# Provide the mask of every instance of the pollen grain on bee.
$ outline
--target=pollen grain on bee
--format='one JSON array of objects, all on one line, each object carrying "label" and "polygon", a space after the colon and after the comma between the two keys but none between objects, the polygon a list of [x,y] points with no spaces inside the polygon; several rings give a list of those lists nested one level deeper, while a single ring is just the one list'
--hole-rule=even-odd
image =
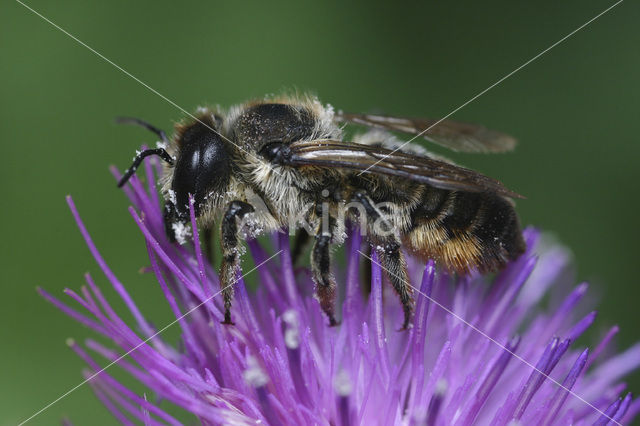
[{"label": "pollen grain on bee", "polygon": [[[319,218],[322,228],[322,234],[329,234],[329,222],[333,220],[340,224],[339,228],[343,228],[348,220],[357,220],[359,231],[363,238],[371,232],[380,237],[395,235],[398,229],[392,218],[392,209],[388,208],[391,203],[385,202],[375,202],[371,204],[379,215],[373,219],[366,212],[367,207],[357,200],[346,203],[337,203],[333,206],[326,202],[318,204],[309,203],[299,210],[288,215],[287,227],[292,236],[296,229],[303,229],[312,234],[316,230]],[[260,197],[250,200],[255,210],[252,215],[246,215],[239,219],[239,229],[251,227],[254,215],[268,215],[272,213]],[[325,189],[321,193],[326,199],[329,195],[329,191]]]}]

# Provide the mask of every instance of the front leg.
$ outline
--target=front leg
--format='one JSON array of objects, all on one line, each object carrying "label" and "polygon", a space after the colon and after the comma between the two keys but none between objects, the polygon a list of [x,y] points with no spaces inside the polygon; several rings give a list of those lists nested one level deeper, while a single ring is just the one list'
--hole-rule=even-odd
[{"label": "front leg", "polygon": [[174,203],[167,199],[164,205],[163,216],[165,231],[166,235],[170,242],[176,242],[176,236],[175,231],[173,227],[178,218],[177,215],[177,211]]},{"label": "front leg", "polygon": [[234,292],[234,287],[236,280],[236,276],[239,270],[238,239],[237,234],[238,228],[236,219],[241,219],[246,214],[254,211],[254,209],[250,204],[237,200],[231,202],[228,206],[222,220],[221,227],[222,262],[220,276],[221,286],[224,302],[224,319],[223,324],[234,324],[231,320],[230,310]]},{"label": "front leg", "polygon": [[[185,222],[179,219],[179,215],[174,203],[167,199],[164,204],[163,217],[165,232],[169,241],[173,243],[177,241],[176,232],[174,226],[180,223],[184,224]],[[212,225],[206,224],[202,226],[202,240],[204,244],[204,249],[207,257],[212,265],[214,265],[214,255],[212,243],[213,241],[213,229]]]},{"label": "front leg", "polygon": [[316,292],[321,308],[328,317],[330,326],[338,325],[334,313],[334,308],[336,296],[336,284],[335,279],[330,271],[330,243],[332,239],[335,222],[334,218],[328,217],[329,226],[324,231],[322,220],[319,225],[315,235],[315,239],[311,253],[311,266],[313,279],[316,285]]},{"label": "front leg", "polygon": [[382,220],[384,230],[386,235],[371,235],[369,238],[370,242],[375,246],[379,257],[381,266],[385,269],[387,275],[403,306],[404,318],[402,329],[408,329],[412,317],[414,308],[413,289],[410,285],[404,256],[401,250],[401,243],[397,236],[392,233],[391,224],[382,217],[380,213],[374,206],[370,198],[363,192],[357,192],[354,197],[364,208],[368,220]]}]

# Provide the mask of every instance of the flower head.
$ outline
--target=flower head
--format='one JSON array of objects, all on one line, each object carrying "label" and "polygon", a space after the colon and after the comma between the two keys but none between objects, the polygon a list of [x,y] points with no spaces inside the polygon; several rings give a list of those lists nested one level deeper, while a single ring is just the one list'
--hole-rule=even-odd
[{"label": "flower head", "polygon": [[[254,291],[247,290],[241,277],[236,284],[234,326],[222,325],[223,311],[217,274],[203,258],[192,213],[192,238],[183,245],[170,244],[165,237],[160,203],[154,184],[156,170],[146,163],[148,189],[135,177],[125,190],[135,207],[129,209],[145,238],[150,262],[149,272],[154,274],[176,321],[157,330],[142,313],[95,247],[71,199],[68,204],[88,245],[106,277],[136,320],[129,325],[117,315],[89,274],[80,293],[65,291],[79,306],[72,308],[41,289],[41,294],[67,314],[113,342],[112,348],[90,339],[83,346],[70,340],[69,345],[88,365],[85,375],[98,397],[120,422],[130,425],[134,420],[150,425],[183,423],[159,407],[158,401],[165,400],[196,416],[202,424],[432,424],[585,424],[630,421],[640,410],[640,402],[624,391],[623,376],[640,364],[640,344],[604,360],[618,328],[612,327],[594,348],[577,347],[574,341],[595,321],[596,313],[579,314],[586,283],[569,290],[563,277],[569,263],[567,252],[556,244],[542,249],[537,230],[525,230],[528,252],[492,279],[479,275],[456,278],[438,270],[432,261],[425,265],[409,258],[409,269],[417,303],[411,330],[397,331],[402,319],[402,308],[389,287],[373,252],[371,260],[371,291],[364,295],[359,269],[366,246],[358,232],[352,232],[346,244],[346,270],[338,275],[343,285],[341,325],[330,328],[313,294],[313,284],[307,269],[293,269],[287,234],[273,235],[273,247],[250,240],[247,245],[257,267],[243,272],[258,274],[260,286]],[[121,384],[104,368],[114,364],[123,369],[149,389],[141,396]],[[172,344],[160,333],[169,326],[181,327],[180,343]],[[549,294],[549,308],[542,308],[542,300]]]}]

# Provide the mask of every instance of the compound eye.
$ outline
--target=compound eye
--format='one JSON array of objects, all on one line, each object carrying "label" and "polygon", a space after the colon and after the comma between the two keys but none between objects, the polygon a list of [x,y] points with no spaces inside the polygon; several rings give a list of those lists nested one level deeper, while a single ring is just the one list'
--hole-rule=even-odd
[{"label": "compound eye", "polygon": [[188,201],[190,193],[194,198],[196,215],[199,215],[207,197],[225,189],[229,181],[231,172],[230,157],[222,138],[212,130],[200,123],[197,123],[185,131],[180,142],[180,152],[175,166],[172,184],[172,188],[176,194],[176,207],[181,218],[186,218],[189,212]]}]

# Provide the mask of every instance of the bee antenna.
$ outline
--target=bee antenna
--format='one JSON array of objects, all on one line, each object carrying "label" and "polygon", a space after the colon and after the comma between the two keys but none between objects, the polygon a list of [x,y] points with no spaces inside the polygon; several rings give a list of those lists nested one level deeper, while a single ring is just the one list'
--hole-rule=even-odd
[{"label": "bee antenna", "polygon": [[129,169],[127,169],[117,185],[119,188],[125,185],[125,184],[135,173],[137,169],[146,157],[152,155],[158,155],[162,160],[166,161],[169,165],[174,165],[174,160],[164,148],[158,148],[154,149],[148,149],[138,153],[134,159],[133,163]]},{"label": "bee antenna", "polygon": [[137,118],[129,117],[116,117],[114,121],[118,124],[136,125],[144,128],[152,132],[158,136],[164,143],[169,143],[166,133],[162,130],[154,126],[147,122]]}]

